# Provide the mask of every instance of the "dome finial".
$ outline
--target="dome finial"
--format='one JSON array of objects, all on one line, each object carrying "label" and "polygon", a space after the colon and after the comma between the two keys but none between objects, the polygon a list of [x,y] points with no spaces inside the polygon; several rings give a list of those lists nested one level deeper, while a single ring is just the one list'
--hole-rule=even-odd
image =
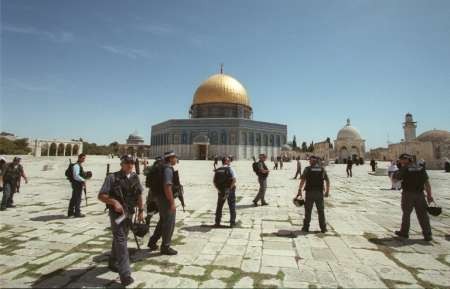
[{"label": "dome finial", "polygon": [[350,118],[347,118],[347,126],[350,126],[351,125],[350,120]]},{"label": "dome finial", "polygon": [[223,74],[223,68],[224,64],[222,62],[220,65],[220,74]]}]

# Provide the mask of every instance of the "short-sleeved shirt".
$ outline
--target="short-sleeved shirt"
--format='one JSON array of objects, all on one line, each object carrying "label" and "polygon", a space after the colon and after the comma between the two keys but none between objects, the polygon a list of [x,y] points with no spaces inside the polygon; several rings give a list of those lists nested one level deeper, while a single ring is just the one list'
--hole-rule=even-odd
[{"label": "short-sleeved shirt", "polygon": [[[105,179],[105,180],[100,190],[100,193],[105,193],[110,194],[112,190],[113,185],[115,180],[115,178],[114,174],[109,174]],[[139,181],[138,187],[138,191],[141,193],[145,190]],[[128,175],[127,176],[128,180],[131,176],[137,175],[134,173],[132,173]]]},{"label": "short-sleeved shirt", "polygon": [[170,166],[164,166],[163,173],[163,185],[172,185],[173,183],[173,177],[174,173],[173,172],[173,168]]},{"label": "short-sleeved shirt", "polygon": [[259,177],[266,178],[268,175],[268,173],[263,174],[262,172],[261,174],[261,170],[268,170],[268,169],[264,162],[263,161],[259,161],[258,163]]},{"label": "short-sleeved shirt", "polygon": [[229,165],[225,165],[222,167],[228,167],[229,169],[230,174],[232,178],[236,178],[237,176],[233,168]]},{"label": "short-sleeved shirt", "polygon": [[3,181],[6,182],[10,182],[10,181],[14,182],[18,180],[24,173],[23,166],[20,164],[15,165],[14,163],[9,163],[5,165],[3,172]]},{"label": "short-sleeved shirt", "polygon": [[402,188],[404,192],[417,193],[423,193],[425,183],[427,182],[429,178],[427,173],[425,169],[421,166],[417,165],[411,165],[402,167],[395,173],[394,178],[398,180],[402,180]]}]

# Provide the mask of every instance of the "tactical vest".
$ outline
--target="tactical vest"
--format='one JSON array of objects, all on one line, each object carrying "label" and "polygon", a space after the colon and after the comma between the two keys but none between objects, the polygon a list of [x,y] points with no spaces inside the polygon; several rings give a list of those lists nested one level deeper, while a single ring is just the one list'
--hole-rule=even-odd
[{"label": "tactical vest", "polygon": [[124,207],[127,211],[128,215],[132,215],[134,213],[134,209],[137,205],[139,196],[141,195],[140,188],[140,182],[139,178],[136,174],[132,174],[129,179],[121,170],[117,172],[113,173],[114,179],[111,194],[112,197],[120,202]]},{"label": "tactical vest", "polygon": [[323,192],[324,186],[324,170],[322,167],[316,166],[307,167],[308,170],[306,174],[306,179],[305,191],[318,191]]},{"label": "tactical vest", "polygon": [[409,167],[405,167],[401,168],[401,172],[400,173],[402,177],[402,187],[403,191],[413,193],[423,193],[424,189],[424,185],[426,181],[426,172],[424,168],[420,166],[407,166]]},{"label": "tactical vest", "polygon": [[[266,162],[260,161],[259,161],[262,165],[264,170],[268,170],[268,168],[265,163]],[[268,176],[268,173],[263,173],[259,172],[258,176],[259,174],[259,176],[264,178]]]},{"label": "tactical vest", "polygon": [[5,170],[3,177],[4,182],[16,182],[20,179],[22,170],[23,170],[22,165],[18,164],[17,166],[12,163],[10,163],[6,165]]}]

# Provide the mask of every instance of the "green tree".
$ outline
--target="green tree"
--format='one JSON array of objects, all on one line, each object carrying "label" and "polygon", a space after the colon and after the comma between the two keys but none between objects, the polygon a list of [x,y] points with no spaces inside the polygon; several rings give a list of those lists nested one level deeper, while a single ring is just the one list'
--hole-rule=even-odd
[{"label": "green tree", "polygon": [[11,155],[11,154],[16,155],[21,155],[28,154],[31,152],[31,148],[28,147],[28,139],[23,138],[23,139],[10,140],[5,138],[0,138],[0,154]]},{"label": "green tree", "polygon": [[308,149],[307,144],[306,142],[302,142],[301,148],[302,152],[307,152]]},{"label": "green tree", "polygon": [[296,150],[297,148],[296,136],[294,134],[292,145],[293,150]]}]

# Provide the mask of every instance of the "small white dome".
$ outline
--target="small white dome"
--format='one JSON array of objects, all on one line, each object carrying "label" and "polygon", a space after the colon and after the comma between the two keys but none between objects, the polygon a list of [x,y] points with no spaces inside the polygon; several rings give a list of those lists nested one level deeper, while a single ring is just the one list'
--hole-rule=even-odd
[{"label": "small white dome", "polygon": [[337,135],[337,139],[349,139],[358,140],[362,139],[358,130],[351,126],[350,121],[350,119],[347,119],[347,124],[339,131]]}]

